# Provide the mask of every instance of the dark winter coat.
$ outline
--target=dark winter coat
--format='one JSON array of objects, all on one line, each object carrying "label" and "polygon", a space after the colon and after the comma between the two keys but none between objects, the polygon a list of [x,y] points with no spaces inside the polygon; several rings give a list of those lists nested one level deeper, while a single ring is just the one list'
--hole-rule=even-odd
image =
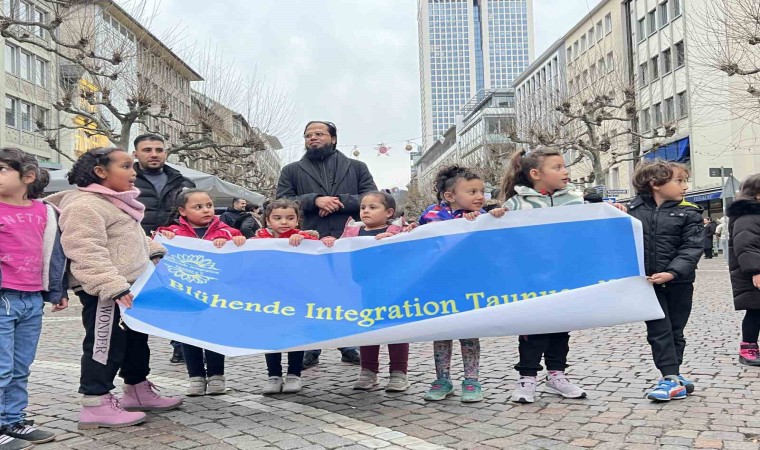
[{"label": "dark winter coat", "polygon": [[259,221],[251,212],[246,212],[240,215],[232,227],[240,230],[243,235],[247,238],[251,238],[255,236],[256,232],[262,227]]},{"label": "dark winter coat", "polygon": [[713,249],[713,241],[717,227],[718,226],[714,222],[710,222],[704,225],[705,232],[704,245],[704,249]]},{"label": "dark winter coat", "polygon": [[675,278],[671,283],[676,284],[693,283],[698,262],[703,252],[704,231],[703,220],[700,207],[685,201],[667,201],[658,207],[651,195],[641,194],[633,199],[628,206],[628,212],[643,224],[645,270],[647,276],[664,272],[673,274]]},{"label": "dark winter coat", "polygon": [[760,309],[760,290],[753,286],[752,277],[760,273],[760,202],[748,199],[735,201],[726,211],[729,218],[729,268],[734,300],[735,310]]},{"label": "dark winter coat", "polygon": [[190,180],[186,178],[177,170],[166,165],[162,166],[164,171],[167,175],[167,182],[161,193],[157,193],[153,185],[144,175],[139,163],[135,163],[134,167],[137,174],[135,185],[141,192],[137,200],[145,206],[145,214],[141,224],[145,232],[148,236],[159,227],[167,225],[174,207],[175,201],[178,194],[185,188],[195,188],[195,184]]},{"label": "dark winter coat", "polygon": [[[359,214],[361,193],[378,190],[367,167],[363,162],[350,159],[338,151],[329,156],[322,162],[316,164],[304,156],[301,160],[287,165],[282,170],[279,178],[276,197],[299,201],[304,215],[303,230],[318,230],[320,237],[332,236],[338,238],[343,233],[344,227],[350,216]],[[321,196],[333,196],[339,198],[344,208],[325,217],[319,217],[319,209],[316,205],[316,199]],[[319,172],[321,167],[331,172],[329,178],[334,181],[329,185],[325,185]]]},{"label": "dark winter coat", "polygon": [[245,211],[241,210],[237,210],[230,206],[225,212],[220,215],[220,220],[229,226],[233,228],[235,223]]}]

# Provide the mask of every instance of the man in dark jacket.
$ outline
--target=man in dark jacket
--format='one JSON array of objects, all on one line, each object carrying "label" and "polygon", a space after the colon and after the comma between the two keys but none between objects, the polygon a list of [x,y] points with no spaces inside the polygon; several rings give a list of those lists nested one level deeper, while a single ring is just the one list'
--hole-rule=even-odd
[{"label": "man in dark jacket", "polygon": [[[167,154],[163,137],[155,134],[144,134],[134,138],[134,156],[137,160],[134,167],[137,174],[135,185],[141,192],[137,200],[145,206],[145,213],[141,224],[145,232],[149,236],[158,228],[167,224],[171,215],[177,195],[185,188],[194,188],[195,184],[190,180],[186,178],[178,171],[166,165]],[[174,349],[171,362],[176,364],[184,361],[181,343],[171,341]]]},{"label": "man in dark jacket", "polygon": [[714,238],[717,226],[710,217],[704,217],[704,254],[706,259],[712,259],[713,255]]},{"label": "man in dark jacket", "polygon": [[[350,159],[336,150],[337,138],[337,129],[332,122],[312,121],[307,124],[304,133],[306,153],[302,159],[284,167],[279,178],[276,198],[288,198],[299,202],[303,211],[303,230],[317,230],[321,238],[327,236],[340,237],[349,217],[359,215],[360,198],[363,193],[378,190],[365,163]],[[340,348],[343,361],[359,364],[358,349],[352,348]],[[304,360],[304,369],[317,364],[321,350],[305,351]]]},{"label": "man in dark jacket", "polygon": [[233,228],[235,223],[245,211],[247,200],[240,198],[234,198],[232,204],[224,213],[220,215],[220,220]]}]

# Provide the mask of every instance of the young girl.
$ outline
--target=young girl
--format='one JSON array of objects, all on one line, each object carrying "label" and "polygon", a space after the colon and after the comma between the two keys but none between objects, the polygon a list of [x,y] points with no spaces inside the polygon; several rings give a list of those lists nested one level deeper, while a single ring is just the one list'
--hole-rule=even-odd
[{"label": "young girl", "polygon": [[[71,263],[72,285],[82,304],[82,320],[85,327],[79,391],[83,396],[79,422],[79,429],[129,426],[145,421],[145,414],[140,410],[167,410],[176,408],[182,403],[181,399],[160,396],[148,380],[150,351],[148,345],[148,336],[130,329],[120,322],[121,314],[119,307],[130,308],[134,299],[129,287],[143,272],[151,260],[156,264],[166,250],[146,236],[140,224],[145,207],[136,200],[140,192],[134,185],[136,175],[133,158],[124,150],[116,148],[95,148],[81,155],[68,174],[68,183],[77,185],[79,189],[55,194],[48,200],[58,202],[62,210],[60,221],[63,248]],[[114,387],[113,381],[118,371],[124,379],[124,395],[120,401],[110,392]]]},{"label": "young girl", "polygon": [[[264,213],[265,227],[257,231],[255,238],[263,239],[270,238],[281,238],[288,239],[291,246],[298,246],[304,239],[311,240],[317,240],[316,236],[309,232],[297,229],[301,219],[300,207],[295,201],[280,199],[268,203]],[[265,355],[269,379],[261,392],[265,395],[281,393],[295,393],[300,391],[302,387],[301,374],[303,367],[303,351],[288,352],[288,366],[287,375],[283,384],[282,369],[282,353],[270,353]]]},{"label": "young girl", "polygon": [[[244,245],[246,239],[239,230],[229,227],[214,215],[214,204],[209,194],[201,189],[185,189],[177,196],[176,205],[179,223],[170,226],[157,228],[156,232],[171,240],[175,236],[191,237],[212,241],[215,247],[220,248],[231,239],[236,246]],[[189,377],[189,385],[186,392],[186,396],[221,395],[226,393],[224,370],[224,355],[187,344],[182,344],[185,361]]]},{"label": "young girl", "polygon": [[[468,168],[455,165],[439,170],[435,180],[435,189],[438,203],[430,206],[423,212],[419,220],[420,225],[440,221],[462,218],[473,220],[482,213],[485,200],[485,187],[481,178]],[[476,338],[460,340],[465,378],[462,383],[461,402],[478,402],[483,399],[481,386],[478,380],[480,353],[480,341]],[[423,398],[429,401],[441,401],[454,392],[450,371],[453,344],[452,340],[434,341],[434,359],[437,378]],[[493,215],[499,217],[505,213],[503,207],[489,211]]]},{"label": "young girl", "polygon": [[39,168],[37,161],[33,156],[14,148],[2,148],[0,153],[0,304],[5,313],[0,315],[0,396],[3,400],[0,406],[0,449],[25,449],[54,439],[54,433],[36,428],[31,421],[25,420],[28,401],[27,384],[31,365],[34,360],[41,332],[44,300],[53,302],[53,311],[60,311],[68,306],[65,281],[66,261],[60,242],[56,212],[53,207],[37,200],[47,183],[47,173]]},{"label": "young girl", "polygon": [[663,319],[647,321],[647,339],[651,347],[655,365],[661,372],[662,378],[653,389],[646,394],[646,398],[655,401],[665,401],[684,398],[693,391],[694,385],[679,374],[685,347],[684,330],[692,308],[693,286],[697,264],[703,251],[704,229],[701,208],[682,200],[688,188],[688,167],[674,162],[658,161],[640,164],[633,174],[632,183],[638,195],[627,206],[628,213],[641,221],[643,227],[645,271],[648,278],[654,285],[654,290],[665,315]]},{"label": "young girl", "polygon": [[[503,206],[509,211],[566,205],[580,205],[585,203],[582,194],[571,189],[568,185],[568,172],[563,158],[559,152],[543,149],[536,149],[527,154],[524,150],[515,152],[511,158],[504,177],[501,190],[506,200]],[[538,372],[543,369],[540,363],[543,356],[547,367],[546,391],[568,398],[583,398],[587,395],[582,389],[572,384],[565,375],[569,350],[569,332],[519,336],[519,362],[515,367],[520,376],[511,398],[513,402],[530,403],[534,401]]]},{"label": "young girl", "polygon": [[758,349],[758,336],[760,332],[760,174],[750,175],[742,184],[738,198],[728,209],[728,230],[723,230],[722,235],[728,233],[729,265],[735,310],[746,310],[742,325],[742,340],[740,344],[739,361],[744,364],[760,367],[760,357]]},{"label": "young girl", "polygon": [[[387,238],[403,231],[403,226],[391,222],[395,214],[396,208],[396,201],[389,193],[382,191],[370,191],[361,196],[360,213],[361,222],[348,221],[341,238],[361,236],[373,236],[377,239]],[[409,385],[407,376],[408,364],[409,344],[405,343],[387,345],[390,362],[390,378],[384,390],[391,392],[402,392],[408,389]],[[360,347],[361,372],[353,388],[357,390],[368,390],[379,384],[377,376],[379,372],[379,345]],[[335,244],[336,238],[328,236],[321,240],[326,246],[331,247]]]}]

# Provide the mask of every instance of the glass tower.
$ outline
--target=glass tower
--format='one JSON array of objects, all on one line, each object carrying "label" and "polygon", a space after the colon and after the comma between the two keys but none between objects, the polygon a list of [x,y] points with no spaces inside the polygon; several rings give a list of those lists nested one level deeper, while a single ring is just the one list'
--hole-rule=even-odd
[{"label": "glass tower", "polygon": [[423,149],[427,150],[433,142],[455,123],[457,111],[471,98],[481,91],[491,89],[508,88],[512,82],[528,65],[533,56],[532,32],[532,0],[418,0],[418,24],[419,38]]}]

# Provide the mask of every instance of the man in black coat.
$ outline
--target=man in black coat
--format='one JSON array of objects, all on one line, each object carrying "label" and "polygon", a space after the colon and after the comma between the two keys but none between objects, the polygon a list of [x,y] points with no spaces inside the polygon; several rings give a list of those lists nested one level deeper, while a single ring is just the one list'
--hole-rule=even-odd
[{"label": "man in black coat", "polygon": [[[332,122],[312,121],[306,125],[304,133],[306,154],[298,161],[285,166],[282,170],[279,178],[276,197],[295,200],[300,203],[303,213],[303,229],[319,231],[320,238],[327,236],[340,237],[349,217],[359,215],[360,198],[363,193],[378,190],[365,163],[350,159],[336,150],[337,138],[337,129]],[[340,348],[343,361],[359,364],[359,353],[355,347]],[[317,364],[321,350],[306,351],[304,358],[304,369]]]},{"label": "man in black coat", "polygon": [[[182,189],[195,187],[194,183],[185,177],[178,171],[166,165],[167,154],[163,137],[155,134],[144,134],[134,138],[134,156],[137,160],[134,167],[137,174],[135,185],[141,192],[137,200],[145,206],[145,213],[141,224],[145,232],[149,236],[159,227],[166,225],[174,208],[175,199]],[[171,341],[174,349],[171,362],[176,364],[184,361],[181,342]]]},{"label": "man in black coat", "polygon": [[220,220],[226,224],[231,227],[235,227],[234,225],[241,216],[245,211],[247,203],[246,199],[238,198],[233,198],[232,204],[225,212],[220,215]]}]

